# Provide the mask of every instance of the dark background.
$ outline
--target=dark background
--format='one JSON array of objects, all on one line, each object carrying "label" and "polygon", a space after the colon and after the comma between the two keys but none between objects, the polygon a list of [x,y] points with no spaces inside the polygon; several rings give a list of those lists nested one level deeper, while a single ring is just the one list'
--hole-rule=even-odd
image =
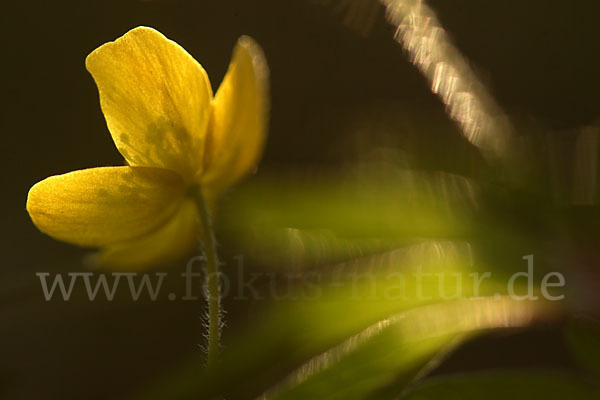
[{"label": "dark background", "polygon": [[[3,230],[0,275],[0,393],[11,399],[68,399],[75,398],[106,399],[124,395],[162,375],[195,349],[203,328],[197,318],[200,306],[191,302],[130,302],[44,301],[36,272],[84,271],[80,261],[85,251],[53,240],[37,231],[25,211],[26,194],[31,185],[48,176],[88,167],[122,164],[100,111],[96,87],[83,65],[86,55],[100,45],[141,24],[154,27],[183,46],[206,68],[215,90],[225,73],[234,43],[240,34],[252,35],[263,47],[271,69],[272,113],[270,135],[261,170],[287,166],[337,165],[384,138],[373,133],[373,144],[354,139],[352,127],[394,119],[397,136],[417,135],[418,164],[426,169],[465,169],[456,155],[463,155],[465,144],[426,83],[392,39],[394,29],[386,24],[381,10],[368,36],[342,23],[342,18],[317,2],[295,0],[87,1],[7,1],[2,3],[2,187]],[[597,28],[599,5],[598,1],[430,0],[441,21],[503,109],[515,120],[517,125],[545,132],[569,132],[598,121],[600,101],[599,46]],[[449,368],[477,368],[478,363],[495,366],[530,364],[569,364],[556,332],[550,329],[505,338],[485,338],[466,347],[448,363]],[[230,305],[231,325],[236,326],[236,305]],[[556,349],[550,356],[544,352],[543,347]]]}]

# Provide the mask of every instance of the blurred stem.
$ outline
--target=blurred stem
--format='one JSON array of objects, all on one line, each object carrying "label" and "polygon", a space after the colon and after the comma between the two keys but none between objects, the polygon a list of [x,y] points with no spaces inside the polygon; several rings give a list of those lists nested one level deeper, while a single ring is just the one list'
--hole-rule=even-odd
[{"label": "blurred stem", "polygon": [[193,193],[199,213],[205,258],[206,258],[206,270],[208,294],[208,333],[207,362],[209,367],[215,364],[219,351],[221,316],[220,291],[218,264],[218,258],[216,248],[216,243],[211,218],[210,211],[206,203],[201,186],[198,185],[194,187]]}]

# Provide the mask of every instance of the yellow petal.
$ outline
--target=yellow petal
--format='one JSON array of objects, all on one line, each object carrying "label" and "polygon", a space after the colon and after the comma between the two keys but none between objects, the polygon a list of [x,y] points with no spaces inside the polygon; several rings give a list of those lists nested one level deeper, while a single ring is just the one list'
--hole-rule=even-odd
[{"label": "yellow petal", "polygon": [[157,228],[169,218],[183,198],[184,188],[182,180],[176,173],[165,169],[126,166],[85,169],[47,178],[33,186],[28,193],[27,209],[35,225],[43,232],[57,239],[82,246],[100,246],[137,237]]},{"label": "yellow petal", "polygon": [[187,199],[182,202],[180,207],[172,217],[162,226],[156,230],[140,238],[129,241],[108,246],[93,256],[91,260],[94,264],[112,269],[125,270],[136,270],[155,265],[172,262],[191,253],[198,245],[199,236],[196,207],[193,201]]},{"label": "yellow petal", "polygon": [[86,66],[98,86],[101,106],[114,141],[118,149],[130,165],[160,167],[175,171],[190,180],[201,166],[204,143],[210,112],[212,93],[209,80],[202,66],[178,44],[166,38],[156,30],[145,27],[137,27],[115,41],[102,45],[87,57]]},{"label": "yellow petal", "polygon": [[268,69],[262,50],[253,39],[245,36],[238,40],[230,65],[213,101],[212,112],[205,153],[205,171],[200,181],[209,191],[218,192],[224,189],[253,169],[261,156],[267,131],[270,104],[269,100]]}]

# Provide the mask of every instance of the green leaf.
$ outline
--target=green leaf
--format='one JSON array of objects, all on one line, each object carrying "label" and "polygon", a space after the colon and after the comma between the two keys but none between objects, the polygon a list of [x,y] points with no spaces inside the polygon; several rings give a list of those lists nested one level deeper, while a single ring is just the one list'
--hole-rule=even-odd
[{"label": "green leaf", "polygon": [[529,312],[523,313],[523,305],[506,299],[499,301],[489,299],[482,301],[466,300],[436,304],[415,309],[380,322],[348,340],[341,345],[312,360],[289,378],[283,386],[275,389],[268,399],[287,400],[314,398],[341,399],[394,398],[423,371],[427,371],[427,366],[432,360],[436,362],[455,346],[485,329],[509,326],[521,326],[528,321]]},{"label": "green leaf", "polygon": [[[458,343],[475,334],[493,328],[525,326],[534,318],[544,315],[548,310],[543,302],[517,302],[503,296],[494,300],[493,293],[500,293],[505,282],[488,279],[481,284],[479,296],[492,296],[485,299],[473,300],[473,280],[469,274],[477,270],[469,263],[469,249],[459,243],[434,241],[338,265],[320,273],[321,281],[302,284],[287,298],[263,303],[263,313],[254,313],[250,323],[225,340],[221,363],[208,372],[199,371],[200,360],[194,360],[174,377],[151,389],[143,399],[220,398],[251,399],[267,392],[275,399],[316,398],[334,398],[335,393],[341,393],[340,398],[363,398],[377,394],[382,398],[392,387],[394,395],[430,363]],[[444,300],[454,296],[462,297],[454,300]]]},{"label": "green leaf", "polygon": [[600,398],[600,393],[597,386],[580,378],[558,371],[523,370],[525,371],[502,371],[439,377],[428,379],[405,396],[402,400],[478,400],[482,399],[495,400],[562,400],[566,399],[593,400]]}]

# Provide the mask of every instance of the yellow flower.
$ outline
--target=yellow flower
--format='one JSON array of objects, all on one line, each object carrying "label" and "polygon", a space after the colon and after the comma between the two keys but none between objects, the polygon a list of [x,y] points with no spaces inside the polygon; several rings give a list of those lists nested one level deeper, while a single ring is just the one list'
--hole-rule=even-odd
[{"label": "yellow flower", "polygon": [[254,168],[261,154],[267,128],[269,103],[267,66],[260,47],[249,37],[241,37],[237,42],[230,65],[223,81],[214,98],[208,77],[201,65],[179,45],[152,28],[137,27],[113,42],[102,45],[87,57],[86,66],[98,86],[101,107],[114,142],[128,165],[85,169],[47,178],[33,186],[28,193],[27,209],[34,223],[40,230],[57,239],[81,246],[103,247],[96,257],[97,263],[115,268],[139,268],[155,263],[172,261],[191,251],[196,245],[199,232],[196,205],[187,193],[198,184],[209,204],[213,203],[221,192]]}]

